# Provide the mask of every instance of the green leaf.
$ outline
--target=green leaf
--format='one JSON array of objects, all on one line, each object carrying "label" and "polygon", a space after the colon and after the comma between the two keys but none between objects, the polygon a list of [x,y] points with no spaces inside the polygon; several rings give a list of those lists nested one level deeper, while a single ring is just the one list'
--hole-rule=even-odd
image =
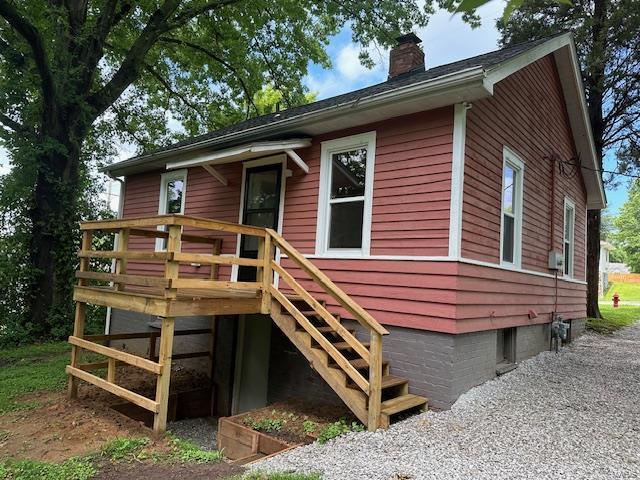
[{"label": "green leaf", "polygon": [[458,6],[455,11],[455,13],[464,12],[470,12],[488,3],[493,0],[463,0]]}]

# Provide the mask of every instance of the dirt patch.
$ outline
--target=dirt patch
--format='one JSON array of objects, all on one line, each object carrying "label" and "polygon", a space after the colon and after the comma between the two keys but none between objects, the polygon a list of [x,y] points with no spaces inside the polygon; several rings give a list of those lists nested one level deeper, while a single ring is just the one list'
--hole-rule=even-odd
[{"label": "dirt patch", "polygon": [[244,415],[236,417],[241,424],[272,436],[289,444],[312,443],[325,428],[340,419],[344,419],[348,424],[358,419],[345,406],[315,403],[299,399],[279,402],[261,409],[248,412]]},{"label": "dirt patch", "polygon": [[[111,406],[122,402],[122,400],[96,387],[80,382],[79,397],[76,401],[68,401],[64,392],[33,394],[21,399],[26,402],[35,401],[40,405],[32,410],[11,412],[0,417],[0,460],[8,458],[38,460],[56,462],[98,451],[108,441],[118,437],[136,437],[147,436],[159,442],[163,441],[141,423],[113,410]],[[118,369],[119,384],[136,392],[152,398],[155,391],[155,377],[132,367],[123,367]],[[191,390],[196,386],[202,386],[204,381],[209,382],[204,376],[178,367],[172,373],[171,392]]]},{"label": "dirt patch", "polygon": [[224,462],[214,464],[174,464],[122,463],[116,464],[110,463],[100,466],[100,472],[93,480],[146,480],[150,478],[156,478],[166,480],[205,480],[224,479],[242,473],[244,469],[238,466]]}]

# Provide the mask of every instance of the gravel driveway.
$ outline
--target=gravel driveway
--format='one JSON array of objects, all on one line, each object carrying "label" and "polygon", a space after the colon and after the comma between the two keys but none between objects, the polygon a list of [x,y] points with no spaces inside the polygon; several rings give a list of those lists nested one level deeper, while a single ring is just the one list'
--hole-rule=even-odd
[{"label": "gravel driveway", "polygon": [[323,445],[313,444],[254,465],[255,470],[320,472],[325,480],[372,479],[390,480],[435,479],[640,479],[640,326],[633,326],[610,336],[586,335],[558,353],[545,352],[521,364],[513,372],[475,388],[461,397],[449,411],[425,413],[394,425],[386,432],[350,434]]}]

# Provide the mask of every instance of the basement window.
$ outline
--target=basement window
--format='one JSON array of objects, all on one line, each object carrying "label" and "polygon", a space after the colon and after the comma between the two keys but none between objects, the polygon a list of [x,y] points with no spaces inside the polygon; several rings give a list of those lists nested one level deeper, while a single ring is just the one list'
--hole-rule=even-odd
[{"label": "basement window", "polygon": [[318,221],[316,241],[316,251],[318,255],[349,257],[368,255],[370,250],[371,218],[373,187],[373,175],[375,151],[375,131],[322,143]]},{"label": "basement window", "polygon": [[501,250],[500,254],[501,264],[519,268],[521,264],[522,220],[523,183],[524,163],[512,151],[505,147],[503,155],[502,197],[501,202]]},{"label": "basement window", "polygon": [[[158,215],[173,214],[184,214],[185,206],[185,200],[187,169],[179,170],[162,174],[161,179]],[[156,251],[162,251],[166,250],[166,246],[167,240],[163,238],[156,239]],[[159,226],[158,229],[167,231],[166,226]]]},{"label": "basement window", "polygon": [[564,267],[564,275],[568,277],[573,277],[574,273],[574,253],[575,209],[575,204],[569,199],[565,197],[564,206],[564,232],[563,245]]}]

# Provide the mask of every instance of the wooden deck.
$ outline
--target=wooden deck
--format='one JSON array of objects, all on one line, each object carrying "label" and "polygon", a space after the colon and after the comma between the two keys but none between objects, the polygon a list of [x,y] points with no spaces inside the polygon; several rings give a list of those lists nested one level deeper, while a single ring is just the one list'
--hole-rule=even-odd
[{"label": "wooden deck", "polygon": [[[94,384],[154,413],[154,430],[160,432],[166,428],[169,385],[172,360],[208,356],[213,370],[215,317],[219,315],[268,314],[346,404],[370,430],[388,426],[391,415],[426,406],[426,399],[408,394],[408,381],[389,375],[389,364],[382,359],[382,338],[388,331],[274,230],[180,215],[162,216],[82,223],[83,234],[77,284],[74,291],[76,306],[74,333],[69,339],[72,349],[70,365],[66,367],[69,375],[69,397],[77,397],[79,380]],[[147,332],[84,336],[86,304],[99,305],[156,316],[161,319],[161,332]],[[315,299],[286,269],[276,262],[276,249],[280,249],[327,295],[331,297],[369,333],[368,343],[360,341],[351,330],[343,327],[339,314],[327,310],[325,301]],[[131,365],[157,375],[156,394],[152,400],[117,385],[117,367],[123,364]],[[202,235],[202,230],[208,233],[222,232],[258,237],[258,258],[241,258],[220,255],[222,241],[214,236]],[[176,355],[172,353],[174,335],[211,334],[209,351]],[[145,358],[104,345],[108,341],[128,338],[149,339],[149,356]],[[255,268],[256,278],[253,282],[219,280],[218,265]],[[212,316],[211,330],[175,331],[176,317]],[[129,249],[129,238],[136,236],[166,239],[166,250],[133,251]],[[92,240],[94,231],[117,233],[113,251],[94,250]],[[158,263],[163,267],[148,270],[154,274],[127,273],[128,261]],[[105,361],[82,364],[81,357],[84,350],[106,357]],[[184,266],[193,264],[210,267],[207,274],[186,275]],[[92,271],[90,267],[110,259],[115,261],[114,272]],[[197,244],[198,253],[184,253],[182,248],[185,243]],[[106,379],[97,375],[92,371],[107,367]]]}]

